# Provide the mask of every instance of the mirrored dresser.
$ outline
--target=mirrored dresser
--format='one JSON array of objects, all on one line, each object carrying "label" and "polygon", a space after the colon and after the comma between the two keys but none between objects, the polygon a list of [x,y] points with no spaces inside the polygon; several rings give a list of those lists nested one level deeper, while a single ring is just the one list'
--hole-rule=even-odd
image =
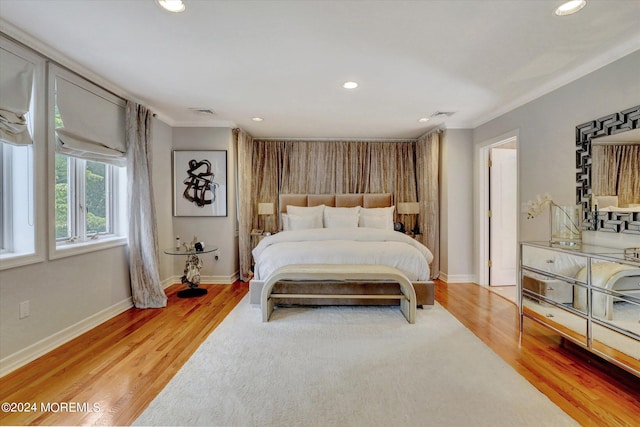
[{"label": "mirrored dresser", "polygon": [[635,254],[614,249],[590,245],[560,246],[546,242],[525,242],[520,244],[520,325],[522,333],[524,316],[551,329],[565,338],[640,377],[640,261]]}]

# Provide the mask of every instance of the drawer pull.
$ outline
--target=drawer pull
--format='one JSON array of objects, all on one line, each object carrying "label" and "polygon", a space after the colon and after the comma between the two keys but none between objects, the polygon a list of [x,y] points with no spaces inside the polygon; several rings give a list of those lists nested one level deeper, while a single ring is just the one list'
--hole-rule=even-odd
[{"label": "drawer pull", "polygon": [[552,291],[555,289],[552,287],[547,287],[547,291]]},{"label": "drawer pull", "polygon": [[554,260],[552,259],[549,259],[545,261],[547,262],[545,263],[552,264],[554,263]]}]

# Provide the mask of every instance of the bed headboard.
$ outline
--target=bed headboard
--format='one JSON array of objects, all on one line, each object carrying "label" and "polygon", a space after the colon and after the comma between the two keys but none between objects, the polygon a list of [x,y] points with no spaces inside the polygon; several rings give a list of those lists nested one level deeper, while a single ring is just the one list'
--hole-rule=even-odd
[{"label": "bed headboard", "polygon": [[279,194],[279,213],[286,213],[286,209],[287,205],[300,206],[315,206],[323,204],[327,206],[336,207],[351,207],[360,206],[366,208],[370,208],[389,207],[393,205],[393,195],[390,193],[359,193],[355,194]]}]

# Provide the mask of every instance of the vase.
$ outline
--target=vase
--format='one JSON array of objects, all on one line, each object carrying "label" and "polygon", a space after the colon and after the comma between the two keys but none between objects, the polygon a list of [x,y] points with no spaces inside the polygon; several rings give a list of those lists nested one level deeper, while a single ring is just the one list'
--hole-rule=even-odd
[{"label": "vase", "polygon": [[571,246],[581,243],[582,233],[582,205],[568,205],[564,206],[551,204],[550,217],[550,222],[551,236],[550,243],[555,244]]}]

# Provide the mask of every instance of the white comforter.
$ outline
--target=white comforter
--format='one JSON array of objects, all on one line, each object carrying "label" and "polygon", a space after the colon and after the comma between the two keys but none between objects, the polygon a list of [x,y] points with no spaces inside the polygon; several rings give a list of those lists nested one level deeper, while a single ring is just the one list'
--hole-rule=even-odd
[{"label": "white comforter", "polygon": [[292,231],[285,231],[263,238],[253,251],[255,263],[255,279],[264,280],[280,267],[292,264],[378,264],[394,267],[401,271],[412,281],[429,281],[429,263],[434,259],[429,249],[411,237],[395,231],[366,228],[323,228]]}]

